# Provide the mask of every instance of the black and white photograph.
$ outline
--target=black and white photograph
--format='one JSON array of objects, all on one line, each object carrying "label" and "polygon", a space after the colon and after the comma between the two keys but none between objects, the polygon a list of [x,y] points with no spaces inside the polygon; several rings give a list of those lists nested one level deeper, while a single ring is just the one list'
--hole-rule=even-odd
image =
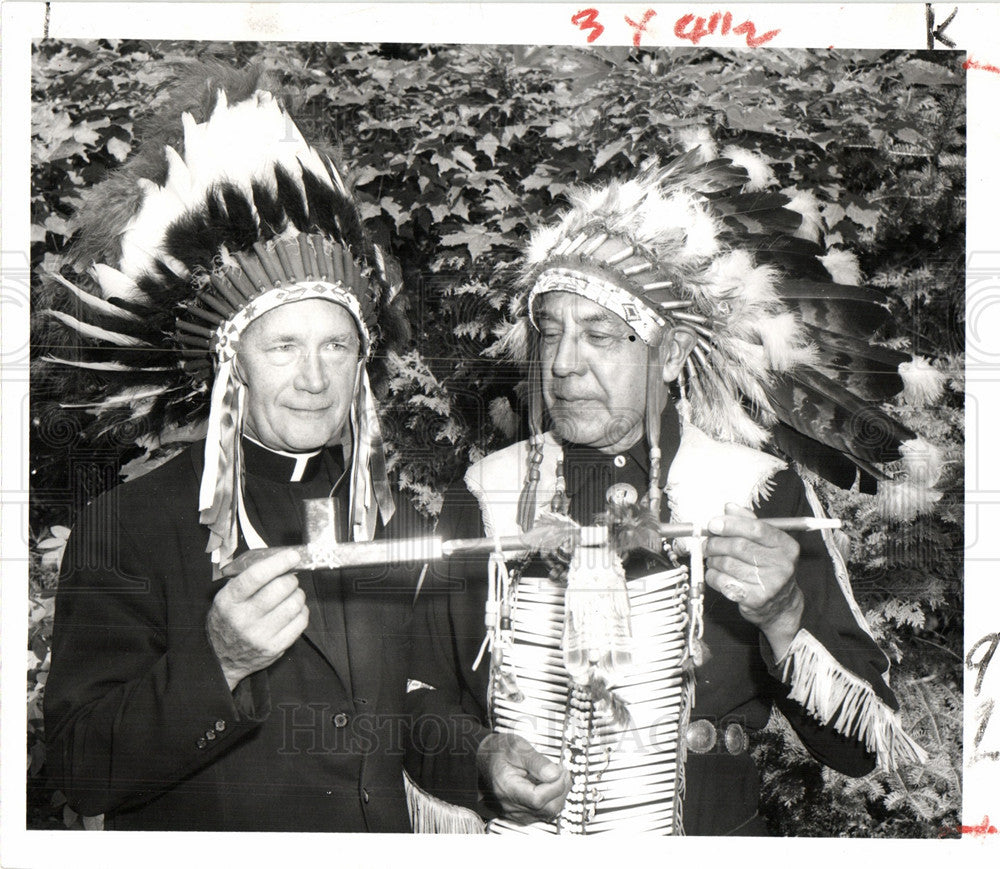
[{"label": "black and white photograph", "polygon": [[[13,865],[119,865],[147,833],[279,834],[390,833],[374,840],[258,837],[260,860],[298,841],[362,856],[367,843],[443,863],[502,857],[506,843],[562,860],[555,836],[596,836],[597,853],[613,860],[615,836],[729,839],[809,839],[937,841],[974,861],[995,850],[1000,736],[992,719],[997,639],[990,462],[985,453],[1000,255],[979,247],[996,130],[973,132],[1000,86],[1000,60],[952,38],[975,32],[975,7],[871,6],[872,31],[817,32],[804,5],[652,6],[329,4],[208,4],[205,32],[124,18],[58,19],[64,4],[36,4],[20,50],[20,125],[31,137],[19,182],[4,159],[4,303],[24,328],[21,344],[5,331],[4,390],[19,403],[3,425],[22,431],[20,485],[5,467],[4,548],[4,823]],[[4,148],[11,139],[10,29],[5,26]],[[24,659],[28,713],[12,726]],[[315,30],[291,10],[317,12]]]}]

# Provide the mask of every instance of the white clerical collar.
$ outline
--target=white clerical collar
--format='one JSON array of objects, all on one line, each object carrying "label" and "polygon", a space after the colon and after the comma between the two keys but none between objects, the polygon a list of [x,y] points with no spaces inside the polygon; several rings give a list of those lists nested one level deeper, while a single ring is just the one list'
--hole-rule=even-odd
[{"label": "white clerical collar", "polygon": [[264,450],[274,454],[289,458],[295,461],[295,465],[289,478],[289,482],[297,482],[301,481],[310,460],[322,452],[322,447],[314,451],[306,453],[289,452],[267,446],[248,434],[244,433],[244,437],[252,443]]}]

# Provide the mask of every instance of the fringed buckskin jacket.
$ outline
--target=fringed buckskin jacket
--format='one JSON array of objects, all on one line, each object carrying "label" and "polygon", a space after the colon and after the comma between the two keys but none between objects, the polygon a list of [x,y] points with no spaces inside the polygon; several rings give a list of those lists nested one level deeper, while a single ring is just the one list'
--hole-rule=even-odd
[{"label": "fringed buckskin jacket", "polygon": [[[806,601],[800,629],[785,657],[776,662],[758,629],[740,616],[737,605],[706,586],[704,609],[704,661],[697,667],[692,722],[707,721],[720,733],[731,723],[740,724],[751,743],[777,706],[811,754],[824,764],[848,775],[865,775],[875,767],[924,756],[901,728],[896,700],[887,683],[888,660],[878,648],[852,596],[843,558],[830,531],[793,534],[802,548],[795,576]],[[475,740],[484,738],[494,712],[488,706],[489,655],[474,667],[484,642],[487,589],[485,559],[455,559],[427,577],[422,595],[426,602],[414,662],[424,710],[442,721],[461,721],[469,751],[413,753],[407,766],[435,795],[492,817],[491,806],[478,794],[474,758]],[[812,491],[779,458],[744,447],[717,443],[689,424],[682,425],[670,406],[663,416],[661,447],[666,477],[661,521],[706,523],[731,501],[753,509],[760,518],[821,515],[821,508]],[[683,831],[688,835],[766,835],[766,825],[757,813],[761,781],[747,746],[725,746],[723,737],[708,753],[688,749],[683,781]],[[464,483],[448,492],[437,531],[444,538],[516,533],[517,502],[525,474],[528,452],[524,441],[489,456],[469,469]],[[648,456],[642,443],[617,457],[576,445],[560,445],[547,435],[537,502],[543,508],[551,497],[556,461],[561,458],[571,518],[585,525],[605,509],[607,491],[613,484],[629,484],[642,494],[648,484]],[[664,568],[635,557],[626,561],[628,582]],[[547,573],[547,567],[538,563],[525,567],[524,575]],[[429,638],[451,635],[453,642],[444,647]]]}]

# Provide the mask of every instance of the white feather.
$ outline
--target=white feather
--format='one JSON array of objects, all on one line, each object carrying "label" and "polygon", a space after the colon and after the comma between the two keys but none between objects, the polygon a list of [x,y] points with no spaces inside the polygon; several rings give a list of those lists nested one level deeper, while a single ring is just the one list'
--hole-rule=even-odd
[{"label": "white feather", "polygon": [[150,301],[148,295],[139,289],[134,281],[112,267],[99,263],[94,263],[90,270],[101,287],[105,299],[118,299],[145,304]]},{"label": "white feather", "polygon": [[514,321],[505,321],[495,330],[498,340],[483,352],[485,356],[506,358],[521,362],[527,361],[528,355],[528,338],[530,326],[526,317],[520,317]]},{"label": "white feather", "polygon": [[860,266],[856,255],[849,251],[833,249],[828,251],[827,254],[818,258],[834,282],[847,285],[860,285],[862,281]]},{"label": "white feather", "polygon": [[744,250],[736,250],[716,258],[706,273],[704,289],[710,294],[722,298],[737,296],[741,305],[768,306],[778,301],[773,289],[778,279],[777,270],[771,265],[756,266],[750,253]]},{"label": "white feather", "polygon": [[790,197],[790,201],[785,207],[800,214],[803,219],[794,236],[819,243],[822,225],[819,207],[819,203],[814,194],[809,191],[805,191],[794,188],[790,188],[781,191]]},{"label": "white feather", "polygon": [[561,226],[557,224],[536,229],[531,235],[526,254],[526,258],[529,263],[540,263],[547,259],[551,251],[562,237]]},{"label": "white feather", "polygon": [[684,254],[690,257],[708,257],[714,255],[718,250],[718,227],[716,221],[701,208],[696,206],[692,211],[691,222],[689,226],[684,246]]},{"label": "white feather", "polygon": [[47,275],[56,281],[68,290],[85,305],[103,315],[127,321],[135,321],[139,319],[135,314],[110,303],[99,297],[84,291],[58,273],[48,271]]},{"label": "white feather", "polygon": [[763,319],[758,326],[759,333],[769,365],[776,371],[786,371],[803,361],[804,354],[808,354],[804,347],[804,341],[801,327],[793,313],[788,312]]},{"label": "white feather", "polygon": [[686,194],[678,194],[667,198],[653,193],[645,201],[637,222],[635,235],[640,241],[655,242],[658,246],[664,244],[663,235],[676,234],[678,240],[682,239],[693,219],[694,207],[692,198]]},{"label": "white feather", "polygon": [[744,297],[748,303],[763,305],[769,305],[777,300],[775,288],[780,278],[779,270],[774,265],[758,265],[746,274],[744,280]]},{"label": "white feather", "polygon": [[292,120],[269,93],[257,92],[247,100],[230,105],[221,90],[213,113],[205,123],[197,124],[191,119],[184,119],[184,159],[168,148],[165,152],[168,164],[167,180],[163,187],[144,185],[146,195],[140,210],[123,233],[120,270],[128,277],[136,278],[151,267],[154,258],[160,256],[165,229],[192,207],[201,207],[209,190],[221,182],[234,183],[250,199],[251,183],[255,181],[275,190],[274,166],[281,165],[293,179],[301,179],[301,165],[333,185],[343,184],[338,174],[333,180],[318,153],[310,148]]},{"label": "white feather", "polygon": [[44,313],[58,320],[70,328],[84,336],[94,340],[108,342],[120,346],[146,347],[150,346],[148,343],[132,336],[107,330],[84,322],[63,312],[47,309]]},{"label": "white feather", "polygon": [[69,409],[74,408],[98,408],[102,409],[122,405],[135,403],[137,407],[143,407],[150,404],[149,400],[168,392],[175,391],[181,387],[149,386],[147,387],[129,387],[116,394],[103,399],[97,402],[73,403],[61,403],[60,407]]},{"label": "white feather", "polygon": [[903,468],[907,478],[914,483],[928,487],[933,487],[939,481],[943,468],[944,462],[940,448],[920,437],[901,444],[900,451],[902,455]]},{"label": "white feather", "polygon": [[86,369],[95,370],[130,372],[156,372],[173,370],[173,366],[141,367],[129,366],[119,362],[90,362],[79,360],[72,360],[49,356],[43,356],[41,361]]},{"label": "white feather", "polygon": [[736,165],[746,170],[749,180],[743,189],[748,192],[760,191],[778,182],[772,169],[762,157],[736,145],[730,145],[722,150],[722,156],[729,159]]},{"label": "white feather", "polygon": [[517,425],[517,417],[512,408],[508,398],[503,395],[492,400],[489,405],[489,416],[494,425],[503,432],[505,436],[512,437],[516,431]]},{"label": "white feather", "polygon": [[931,362],[922,356],[914,356],[912,361],[901,363],[897,369],[903,381],[903,399],[906,403],[916,406],[921,406],[938,401],[943,394],[945,383],[945,376],[935,368]]},{"label": "white feather", "polygon": [[933,488],[940,479],[944,464],[942,453],[937,446],[918,437],[902,444],[900,450],[902,457],[902,470],[893,480],[880,482],[876,500],[876,507],[882,515],[902,521],[909,521],[920,515],[931,511],[933,507],[942,497],[942,493]]},{"label": "white feather", "polygon": [[706,163],[717,158],[718,154],[718,149],[710,130],[706,127],[688,128],[679,129],[676,133],[676,137],[684,151],[689,151],[695,148],[699,149],[701,159]]},{"label": "white feather", "polygon": [[942,493],[906,480],[900,481],[889,480],[879,482],[876,500],[877,511],[883,516],[901,521],[910,521],[920,515],[930,512],[935,504],[941,499]]}]

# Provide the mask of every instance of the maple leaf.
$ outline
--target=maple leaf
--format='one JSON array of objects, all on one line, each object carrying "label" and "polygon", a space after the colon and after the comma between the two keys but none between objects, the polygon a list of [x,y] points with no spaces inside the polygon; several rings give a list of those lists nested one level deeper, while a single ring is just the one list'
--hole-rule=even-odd
[{"label": "maple leaf", "polygon": [[398,227],[404,224],[409,218],[409,214],[400,204],[390,197],[384,197],[380,202],[381,208],[392,217],[395,224]]},{"label": "maple leaf", "polygon": [[476,147],[490,159],[491,163],[494,163],[497,151],[500,144],[499,141],[490,131],[477,140]]},{"label": "maple leaf", "polygon": [[469,251],[471,257],[474,261],[495,245],[490,233],[476,227],[471,227],[465,230],[447,234],[441,238],[441,244],[445,246],[458,246],[465,245]]},{"label": "maple leaf", "polygon": [[458,147],[453,150],[452,155],[455,161],[466,168],[471,172],[476,172],[477,168],[474,157],[462,148]]},{"label": "maple leaf", "polygon": [[593,161],[594,169],[598,169],[619,153],[622,152],[628,143],[625,139],[619,139],[601,148],[595,156]]},{"label": "maple leaf", "polygon": [[111,137],[108,141],[106,146],[109,153],[119,162],[123,162],[127,157],[131,151],[131,145],[124,141],[115,137]]}]

